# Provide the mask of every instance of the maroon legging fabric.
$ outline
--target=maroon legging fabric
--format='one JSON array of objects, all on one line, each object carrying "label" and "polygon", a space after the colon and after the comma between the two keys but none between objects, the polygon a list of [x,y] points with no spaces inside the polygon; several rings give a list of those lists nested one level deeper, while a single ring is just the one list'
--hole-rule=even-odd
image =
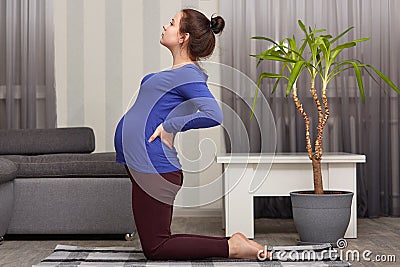
[{"label": "maroon legging fabric", "polygon": [[[216,237],[188,234],[172,234],[170,229],[173,209],[173,201],[183,182],[183,173],[181,170],[162,174],[150,174],[137,172],[130,168],[126,167],[128,173],[132,182],[132,208],[136,226],[144,254],[148,259],[167,260],[172,260],[199,259],[213,257],[221,257],[228,258],[229,252],[227,237]],[[168,199],[171,201],[160,201],[154,198],[147,193],[141,188],[147,188],[143,181],[147,184],[147,181],[157,180],[156,175],[162,178],[173,184],[175,188],[170,189],[160,188],[158,192],[162,195],[160,199]],[[157,186],[158,182],[151,184],[152,188]]]}]

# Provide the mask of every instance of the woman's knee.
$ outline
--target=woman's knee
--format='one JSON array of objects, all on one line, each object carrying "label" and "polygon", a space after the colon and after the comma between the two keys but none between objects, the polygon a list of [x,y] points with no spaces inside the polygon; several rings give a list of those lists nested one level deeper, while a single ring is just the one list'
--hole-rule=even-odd
[{"label": "woman's knee", "polygon": [[168,255],[165,255],[165,253],[163,253],[162,249],[158,248],[142,247],[143,253],[148,260],[164,260],[168,258]]}]

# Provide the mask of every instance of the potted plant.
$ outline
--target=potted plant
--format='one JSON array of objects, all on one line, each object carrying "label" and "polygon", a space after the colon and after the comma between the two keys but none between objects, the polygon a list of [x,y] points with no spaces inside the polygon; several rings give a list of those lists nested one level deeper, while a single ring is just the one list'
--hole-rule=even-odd
[{"label": "potted plant", "polygon": [[[327,34],[325,30],[307,28],[300,19],[298,23],[304,35],[304,39],[297,41],[294,36],[290,38],[284,38],[278,43],[268,37],[256,36],[251,39],[268,41],[272,46],[260,54],[252,55],[258,59],[257,67],[264,61],[281,64],[280,73],[262,72],[258,78],[257,89],[252,108],[252,116],[255,108],[259,88],[263,79],[267,78],[276,80],[272,90],[274,93],[280,81],[286,81],[286,96],[291,95],[297,109],[305,121],[305,129],[306,149],[312,164],[314,187],[314,191],[291,192],[291,197],[294,221],[302,243],[323,243],[327,242],[335,244],[337,240],[343,237],[348,225],[350,217],[353,192],[324,191],[322,182],[321,161],[323,154],[323,131],[330,114],[328,105],[327,90],[328,84],[345,70],[354,70],[357,84],[363,103],[365,98],[362,76],[363,70],[376,81],[372,73],[374,73],[399,94],[399,89],[390,79],[377,69],[356,59],[343,59],[340,55],[344,50],[354,47],[357,43],[369,40],[369,38],[363,38],[340,44],[337,44],[338,40],[350,31],[353,27],[347,29],[335,37]],[[298,77],[304,73],[310,77],[310,91],[318,112],[317,136],[313,148],[310,133],[310,119],[298,97],[298,90],[303,90],[307,88],[297,88]],[[320,79],[322,88],[315,88],[316,79]]]}]

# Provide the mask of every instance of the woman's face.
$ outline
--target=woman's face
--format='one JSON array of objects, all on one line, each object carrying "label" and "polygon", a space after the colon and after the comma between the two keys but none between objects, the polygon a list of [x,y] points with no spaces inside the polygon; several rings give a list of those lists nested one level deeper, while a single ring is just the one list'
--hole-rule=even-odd
[{"label": "woman's face", "polygon": [[175,47],[180,45],[179,44],[183,42],[183,35],[179,33],[180,25],[180,21],[182,16],[182,12],[178,12],[171,21],[167,24],[162,26],[163,30],[162,34],[161,35],[160,43],[165,46],[171,50]]}]

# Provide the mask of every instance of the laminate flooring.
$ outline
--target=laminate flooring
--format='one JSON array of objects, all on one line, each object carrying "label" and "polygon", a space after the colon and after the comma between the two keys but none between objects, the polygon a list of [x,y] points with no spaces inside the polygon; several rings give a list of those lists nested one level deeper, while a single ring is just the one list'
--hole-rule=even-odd
[{"label": "laminate flooring", "polygon": [[[386,217],[372,219],[358,219],[358,239],[347,239],[348,247],[342,250],[342,259],[350,261],[353,266],[400,266],[400,218]],[[24,236],[8,235],[3,245],[0,245],[0,266],[5,267],[11,267],[30,266],[39,262],[50,254],[57,244],[84,246],[126,246],[140,248],[140,242],[136,234],[134,241],[125,241],[123,235],[103,236]],[[255,219],[255,236],[254,240],[264,245],[268,244],[275,245],[294,245],[298,236],[292,219]],[[220,217],[174,217],[172,225],[172,233],[188,233],[217,236],[224,236]],[[360,257],[357,261],[357,253]]]}]

